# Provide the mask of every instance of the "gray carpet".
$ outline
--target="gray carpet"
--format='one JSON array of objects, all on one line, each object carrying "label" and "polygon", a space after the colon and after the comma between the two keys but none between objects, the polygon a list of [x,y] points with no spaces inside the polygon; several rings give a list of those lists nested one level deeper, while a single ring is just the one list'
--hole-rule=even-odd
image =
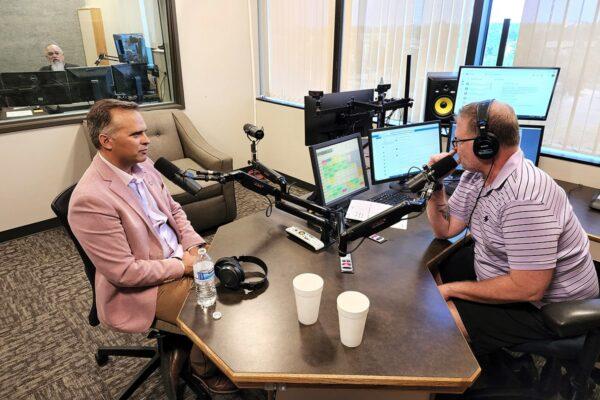
[{"label": "gray carpet", "polygon": [[[91,327],[88,323],[87,316],[91,302],[91,289],[85,275],[82,262],[71,240],[62,228],[56,228],[0,244],[0,322],[0,399],[115,399],[147,360],[128,358],[112,358],[105,367],[97,367],[94,357],[96,348],[103,345],[120,346],[154,345],[142,334],[126,334],[116,333],[102,327]],[[238,218],[266,209],[269,204],[265,198],[236,185]],[[133,399],[166,399],[159,377],[159,372],[155,372],[134,395]],[[251,392],[240,396],[218,396],[219,399],[256,399],[257,393]],[[207,241],[211,241],[214,231],[202,233]],[[193,399],[191,392],[186,390],[186,399]]]}]

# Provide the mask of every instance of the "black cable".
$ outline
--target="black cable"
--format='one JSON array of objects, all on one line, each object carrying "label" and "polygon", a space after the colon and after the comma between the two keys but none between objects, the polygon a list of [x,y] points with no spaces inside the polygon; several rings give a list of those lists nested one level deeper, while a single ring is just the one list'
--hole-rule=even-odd
[{"label": "black cable", "polygon": [[269,204],[270,205],[266,208],[265,213],[266,217],[270,217],[272,215],[273,205],[273,204],[270,198],[266,195],[263,196],[268,200]]},{"label": "black cable", "polygon": [[351,254],[359,248],[362,244],[366,238],[367,237],[363,237],[359,243],[351,250],[346,252],[346,254]]},{"label": "black cable", "polygon": [[463,240],[465,240],[469,230],[470,230],[470,225],[473,214],[476,207],[481,196],[481,194],[490,175],[493,168],[495,161],[495,157],[492,161],[492,163],[480,190],[477,197],[474,205],[469,217],[467,225],[467,229],[465,231],[465,235],[463,236]]}]

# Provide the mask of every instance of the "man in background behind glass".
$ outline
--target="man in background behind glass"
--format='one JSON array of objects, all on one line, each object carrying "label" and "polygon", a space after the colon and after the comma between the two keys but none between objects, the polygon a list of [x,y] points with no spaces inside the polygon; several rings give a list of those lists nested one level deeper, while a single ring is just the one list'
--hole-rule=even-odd
[{"label": "man in background behind glass", "polygon": [[67,68],[78,67],[78,65],[69,63],[65,63],[65,59],[64,54],[61,48],[57,45],[53,44],[50,44],[45,47],[44,54],[49,63],[49,65],[41,67],[38,71],[63,71]]}]

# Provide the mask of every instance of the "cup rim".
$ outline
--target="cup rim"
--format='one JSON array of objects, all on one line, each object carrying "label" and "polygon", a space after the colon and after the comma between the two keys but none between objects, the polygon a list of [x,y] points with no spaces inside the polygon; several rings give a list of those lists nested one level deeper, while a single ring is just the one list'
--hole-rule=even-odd
[{"label": "cup rim", "polygon": [[[360,318],[369,310],[370,306],[370,302],[367,296],[360,292],[356,291],[344,291],[338,296],[336,301],[338,312],[342,312],[346,316],[352,318]],[[344,308],[344,302],[345,298],[351,296],[355,296],[355,298],[360,303],[355,305],[359,307],[355,310],[348,310]]]},{"label": "cup rim", "polygon": [[[303,274],[296,275],[293,279],[292,283],[295,293],[305,293],[307,294],[319,292],[324,287],[324,281],[322,277],[316,274],[312,273],[301,273]],[[318,283],[318,287],[314,285],[308,288],[297,287],[297,283],[304,278],[308,278],[309,277],[317,281],[313,283]]]}]

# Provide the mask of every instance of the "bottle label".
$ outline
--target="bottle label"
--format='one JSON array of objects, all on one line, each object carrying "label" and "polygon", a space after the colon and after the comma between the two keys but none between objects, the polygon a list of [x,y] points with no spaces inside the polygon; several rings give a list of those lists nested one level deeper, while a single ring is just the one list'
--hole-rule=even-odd
[{"label": "bottle label", "polygon": [[196,280],[201,281],[209,280],[214,279],[215,273],[214,275],[214,271],[206,272],[202,272],[198,271],[196,276]]}]

